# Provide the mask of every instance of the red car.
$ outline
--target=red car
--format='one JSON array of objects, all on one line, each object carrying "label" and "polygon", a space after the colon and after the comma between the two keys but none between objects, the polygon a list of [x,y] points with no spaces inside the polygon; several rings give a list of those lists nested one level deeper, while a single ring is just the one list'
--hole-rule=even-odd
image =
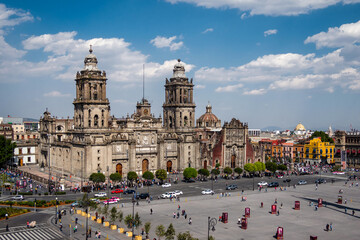
[{"label": "red car", "polygon": [[110,192],[113,194],[118,193],[123,193],[123,190],[121,189],[117,189]]}]

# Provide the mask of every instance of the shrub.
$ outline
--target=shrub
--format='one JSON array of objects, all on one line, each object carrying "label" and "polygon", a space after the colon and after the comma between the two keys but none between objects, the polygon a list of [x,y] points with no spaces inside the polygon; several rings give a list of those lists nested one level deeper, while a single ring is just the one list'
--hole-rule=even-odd
[{"label": "shrub", "polygon": [[33,193],[31,192],[19,192],[18,195],[33,195]]},{"label": "shrub", "polygon": [[67,193],[65,191],[61,191],[59,192],[55,192],[55,195],[65,195]]},{"label": "shrub", "polygon": [[47,196],[48,194],[48,192],[46,192],[43,194]]}]

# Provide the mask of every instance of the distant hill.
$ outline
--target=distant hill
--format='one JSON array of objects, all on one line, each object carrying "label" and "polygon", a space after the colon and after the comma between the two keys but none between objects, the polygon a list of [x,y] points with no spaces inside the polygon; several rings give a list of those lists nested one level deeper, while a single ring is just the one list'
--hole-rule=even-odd
[{"label": "distant hill", "polygon": [[281,127],[275,126],[267,126],[269,127],[265,127],[260,130],[263,131],[277,131],[277,130],[281,131],[283,129]]}]

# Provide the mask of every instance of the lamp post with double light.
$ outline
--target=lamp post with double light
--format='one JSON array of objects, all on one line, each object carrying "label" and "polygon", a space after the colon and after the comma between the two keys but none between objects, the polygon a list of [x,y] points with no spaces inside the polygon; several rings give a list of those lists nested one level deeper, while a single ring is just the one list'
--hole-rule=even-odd
[{"label": "lamp post with double light", "polygon": [[209,215],[208,220],[208,238],[206,239],[210,240],[210,229],[213,231],[215,231],[215,226],[217,223],[217,219],[215,218],[211,218]]}]

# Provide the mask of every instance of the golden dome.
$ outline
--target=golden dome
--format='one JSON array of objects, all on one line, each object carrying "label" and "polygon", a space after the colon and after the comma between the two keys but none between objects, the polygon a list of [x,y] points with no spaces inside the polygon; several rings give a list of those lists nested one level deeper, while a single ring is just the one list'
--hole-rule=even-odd
[{"label": "golden dome", "polygon": [[295,127],[294,131],[306,131],[305,127],[300,123]]}]

